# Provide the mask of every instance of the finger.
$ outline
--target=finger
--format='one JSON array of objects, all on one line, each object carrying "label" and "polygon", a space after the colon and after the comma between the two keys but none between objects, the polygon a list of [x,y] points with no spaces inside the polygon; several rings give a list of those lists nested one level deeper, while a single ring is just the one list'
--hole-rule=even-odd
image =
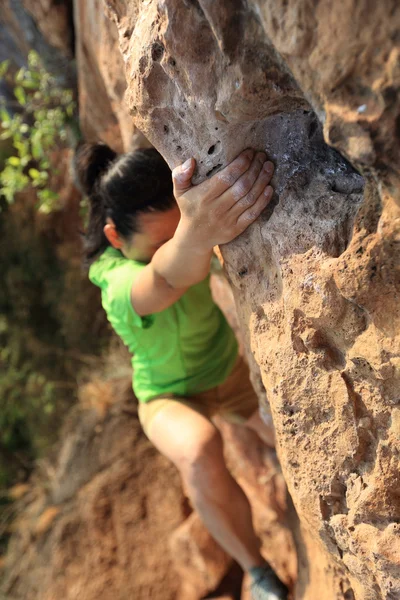
[{"label": "finger", "polygon": [[249,168],[226,192],[222,197],[230,198],[235,203],[249,193],[258,177],[263,165],[266,160],[266,155],[262,152],[258,152],[255,156]]},{"label": "finger", "polygon": [[249,225],[255,221],[272,199],[273,193],[273,189],[271,186],[267,186],[254,204],[249,208],[243,212],[240,216],[237,221],[238,235],[246,229]]},{"label": "finger", "polygon": [[264,162],[257,178],[254,184],[248,193],[237,201],[228,212],[238,217],[248,208],[252,206],[257,200],[271,180],[274,172],[274,164],[270,161]]},{"label": "finger", "polygon": [[182,164],[175,168],[172,172],[173,185],[174,193],[175,198],[178,198],[192,187],[191,179],[193,175],[196,164],[195,158],[189,158],[186,162]]},{"label": "finger", "polygon": [[204,197],[214,199],[220,196],[238,180],[249,168],[252,162],[254,155],[254,150],[248,149],[244,151],[225,168],[217,173],[208,180],[205,181],[198,186],[204,196]]}]

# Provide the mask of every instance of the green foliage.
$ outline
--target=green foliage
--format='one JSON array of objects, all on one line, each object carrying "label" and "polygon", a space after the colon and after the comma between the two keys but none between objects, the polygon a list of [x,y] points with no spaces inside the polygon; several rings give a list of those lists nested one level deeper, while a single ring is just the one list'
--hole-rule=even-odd
[{"label": "green foliage", "polygon": [[0,271],[1,275],[0,296],[0,498],[3,489],[18,481],[24,481],[31,471],[35,460],[45,455],[57,438],[59,426],[67,410],[76,402],[79,373],[90,367],[104,347],[108,336],[108,331],[96,289],[90,283],[80,267],[78,240],[72,244],[68,236],[68,253],[62,252],[62,259],[55,244],[54,233],[68,217],[65,213],[56,211],[49,217],[40,215],[26,196],[21,196],[10,206],[3,200],[3,211],[0,221]]},{"label": "green foliage", "polygon": [[[54,420],[52,416],[58,404],[57,391],[52,381],[43,374],[40,363],[29,355],[29,351],[22,342],[21,332],[12,325],[3,315],[0,321],[4,331],[0,334],[0,343],[3,347],[0,351],[0,394],[1,400],[0,423],[0,489],[9,486],[15,477],[24,479],[32,467],[32,462],[55,438],[50,434]],[[30,335],[30,331],[26,331],[26,336]]]},{"label": "green foliage", "polygon": [[[12,515],[12,504],[8,504],[6,488],[27,479],[37,459],[45,456],[57,439],[59,428],[67,411],[77,400],[78,375],[92,364],[93,356],[101,351],[106,329],[96,311],[100,308],[95,291],[81,271],[79,241],[70,234],[80,228],[70,211],[57,211],[57,194],[51,189],[52,173],[56,172],[54,159],[48,160],[53,151],[68,145],[72,130],[75,138],[79,131],[75,116],[72,91],[60,89],[51,75],[44,70],[36,53],[30,53],[28,67],[12,73],[8,60],[0,64],[0,79],[5,79],[14,93],[14,100],[6,105],[0,101],[0,303],[0,555],[5,549],[8,536],[7,525]],[[28,194],[16,195],[27,187],[32,191]],[[44,213],[53,212],[49,217],[37,213]],[[64,228],[67,219],[69,227]]]},{"label": "green foliage", "polygon": [[55,146],[59,148],[68,143],[68,127],[73,119],[75,107],[72,91],[63,89],[58,86],[54,77],[45,70],[37,53],[31,50],[28,59],[28,66],[20,69],[13,78],[9,73],[9,61],[0,62],[0,78],[5,78],[13,88],[15,99],[13,107],[15,112],[9,112],[4,102],[0,106],[1,129],[0,140],[11,140],[16,154],[8,157],[0,176],[0,190],[9,204],[14,201],[15,195],[31,184],[37,189],[38,207],[41,212],[49,213],[53,210],[58,196],[48,186],[50,168],[49,153]]},{"label": "green foliage", "polygon": [[[53,362],[49,356],[54,356],[56,345],[61,345],[62,341],[57,331],[58,325],[53,315],[46,288],[46,278],[60,290],[62,283],[62,270],[50,252],[50,248],[35,236],[34,223],[22,206],[18,206],[17,221],[5,207],[0,228],[0,268],[2,272],[2,285],[0,291],[0,490],[18,480],[24,480],[32,467],[33,460],[40,455],[47,445],[53,441],[56,422],[55,410],[59,410],[64,403],[62,399],[60,404],[54,379],[59,378],[65,380],[65,374],[60,366],[53,369]],[[24,231],[24,223],[30,227],[31,231]]]}]

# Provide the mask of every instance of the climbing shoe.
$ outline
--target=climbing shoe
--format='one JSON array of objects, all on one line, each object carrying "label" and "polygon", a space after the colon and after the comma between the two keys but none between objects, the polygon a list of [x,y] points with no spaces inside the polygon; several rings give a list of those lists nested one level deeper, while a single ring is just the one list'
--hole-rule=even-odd
[{"label": "climbing shoe", "polygon": [[264,566],[250,569],[251,582],[251,588],[252,600],[287,600],[288,596],[288,589],[277,576],[268,563]]}]

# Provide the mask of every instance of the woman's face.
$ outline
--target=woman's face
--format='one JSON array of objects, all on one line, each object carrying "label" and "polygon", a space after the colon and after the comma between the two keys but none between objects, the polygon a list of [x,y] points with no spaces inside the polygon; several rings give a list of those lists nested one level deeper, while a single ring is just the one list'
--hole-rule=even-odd
[{"label": "woman's face", "polygon": [[139,231],[133,235],[130,241],[122,244],[121,250],[125,257],[131,259],[146,263],[150,262],[152,257],[159,248],[173,237],[180,220],[180,210],[176,203],[171,209],[164,211],[157,211],[139,214],[137,222]]}]

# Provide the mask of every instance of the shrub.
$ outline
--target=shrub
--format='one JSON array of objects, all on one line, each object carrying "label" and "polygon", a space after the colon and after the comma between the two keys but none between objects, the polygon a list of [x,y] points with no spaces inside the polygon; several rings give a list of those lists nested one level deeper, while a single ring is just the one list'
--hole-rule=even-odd
[{"label": "shrub", "polygon": [[45,70],[37,53],[31,50],[28,59],[28,67],[22,67],[15,75],[11,73],[9,61],[5,61],[0,64],[0,77],[6,80],[16,99],[11,102],[2,101],[0,105],[1,129],[0,140],[11,140],[14,150],[13,155],[5,159],[4,167],[0,175],[0,191],[9,203],[13,202],[16,194],[32,184],[37,190],[38,206],[40,211],[47,213],[52,211],[58,198],[57,193],[48,187],[50,163],[49,154],[54,147],[61,148],[69,143],[68,137],[73,129],[78,130],[74,116],[75,108],[72,91],[60,88],[52,75]]}]

